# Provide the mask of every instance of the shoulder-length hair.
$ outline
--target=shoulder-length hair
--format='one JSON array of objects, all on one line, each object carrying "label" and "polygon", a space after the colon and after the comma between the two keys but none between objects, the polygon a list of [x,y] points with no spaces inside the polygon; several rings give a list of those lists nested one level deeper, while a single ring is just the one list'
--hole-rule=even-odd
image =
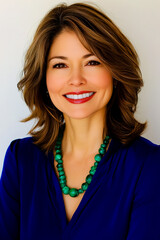
[{"label": "shoulder-length hair", "polygon": [[138,122],[134,116],[138,99],[138,93],[143,85],[142,75],[139,66],[138,56],[130,41],[126,38],[116,25],[101,11],[90,5],[82,3],[76,3],[68,6],[63,3],[52,9],[44,18],[38,27],[33,40],[26,54],[23,72],[23,77],[17,85],[19,90],[22,90],[25,101],[31,112],[30,116],[22,121],[27,121],[33,119],[38,120],[29,133],[31,134],[36,144],[47,153],[48,151],[53,149],[60,128],[64,123],[63,114],[53,104],[47,93],[46,82],[47,57],[52,43],[54,39],[63,29],[68,28],[76,33],[80,41],[88,50],[94,54],[111,70],[114,84],[114,89],[112,97],[107,106],[107,110],[106,127],[111,138],[116,138],[123,144],[129,144],[142,133],[146,125]]}]

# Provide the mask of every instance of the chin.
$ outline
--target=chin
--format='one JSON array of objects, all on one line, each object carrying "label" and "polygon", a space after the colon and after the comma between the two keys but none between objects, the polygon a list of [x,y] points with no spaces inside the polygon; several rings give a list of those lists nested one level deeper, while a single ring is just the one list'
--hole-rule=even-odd
[{"label": "chin", "polygon": [[70,115],[64,114],[64,117],[71,118],[69,119],[74,119],[81,120],[89,117],[90,115],[79,114],[75,115],[77,114]]},{"label": "chin", "polygon": [[74,111],[75,112],[70,114],[68,113],[63,113],[64,115],[64,119],[66,117],[67,118],[80,120],[88,118],[93,116],[95,112],[88,112],[88,113],[83,111],[79,112],[81,111],[78,112]]}]

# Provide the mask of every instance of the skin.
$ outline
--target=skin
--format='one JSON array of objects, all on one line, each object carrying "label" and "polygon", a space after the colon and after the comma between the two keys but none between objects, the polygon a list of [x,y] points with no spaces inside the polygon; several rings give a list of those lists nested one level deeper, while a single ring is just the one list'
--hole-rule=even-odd
[{"label": "skin", "polygon": [[[84,58],[84,56],[91,53],[82,45],[77,36],[72,30],[64,29],[54,40],[49,51],[46,75],[46,83],[50,97],[54,105],[63,113],[66,124],[66,128],[64,134],[62,143],[63,155],[70,156],[70,159],[74,159],[74,161],[83,163],[87,161],[85,156],[89,156],[92,154],[96,154],[102,141],[104,132],[106,135],[107,129],[105,128],[106,114],[106,107],[113,93],[113,81],[111,73],[109,69],[94,55]],[[67,101],[63,95],[69,92],[77,92],[79,91],[92,91],[96,92],[93,97],[93,98],[86,102],[81,104],[74,104]],[[63,56],[67,58],[65,59],[58,58],[54,56]]]}]

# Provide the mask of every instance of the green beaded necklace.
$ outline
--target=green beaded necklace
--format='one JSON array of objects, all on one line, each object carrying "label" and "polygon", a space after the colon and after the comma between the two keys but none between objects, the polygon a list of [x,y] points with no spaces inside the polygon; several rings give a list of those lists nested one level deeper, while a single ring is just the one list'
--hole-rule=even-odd
[{"label": "green beaded necklace", "polygon": [[63,166],[62,153],[61,147],[63,135],[63,131],[59,133],[56,143],[55,148],[56,155],[55,153],[55,160],[57,163],[56,167],[57,167],[58,172],[59,176],[59,180],[61,188],[63,193],[67,195],[68,193],[71,197],[75,197],[87,190],[88,187],[92,180],[93,176],[95,173],[98,165],[102,158],[106,152],[106,149],[109,143],[109,141],[110,137],[108,136],[105,137],[99,149],[99,154],[95,155],[94,160],[95,158],[95,162],[94,164],[91,168],[86,178],[86,182],[85,182],[82,184],[80,189],[73,188],[69,188],[66,183],[66,178]]}]

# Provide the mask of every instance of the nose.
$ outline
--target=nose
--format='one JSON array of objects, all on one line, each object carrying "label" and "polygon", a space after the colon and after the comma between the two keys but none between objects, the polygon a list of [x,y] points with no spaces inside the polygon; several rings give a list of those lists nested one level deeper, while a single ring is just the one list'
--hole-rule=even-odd
[{"label": "nose", "polygon": [[72,70],[70,76],[69,75],[69,79],[68,83],[71,85],[78,86],[83,85],[87,82],[86,81],[85,77],[84,77],[81,69],[79,68],[75,68],[77,69]]}]

